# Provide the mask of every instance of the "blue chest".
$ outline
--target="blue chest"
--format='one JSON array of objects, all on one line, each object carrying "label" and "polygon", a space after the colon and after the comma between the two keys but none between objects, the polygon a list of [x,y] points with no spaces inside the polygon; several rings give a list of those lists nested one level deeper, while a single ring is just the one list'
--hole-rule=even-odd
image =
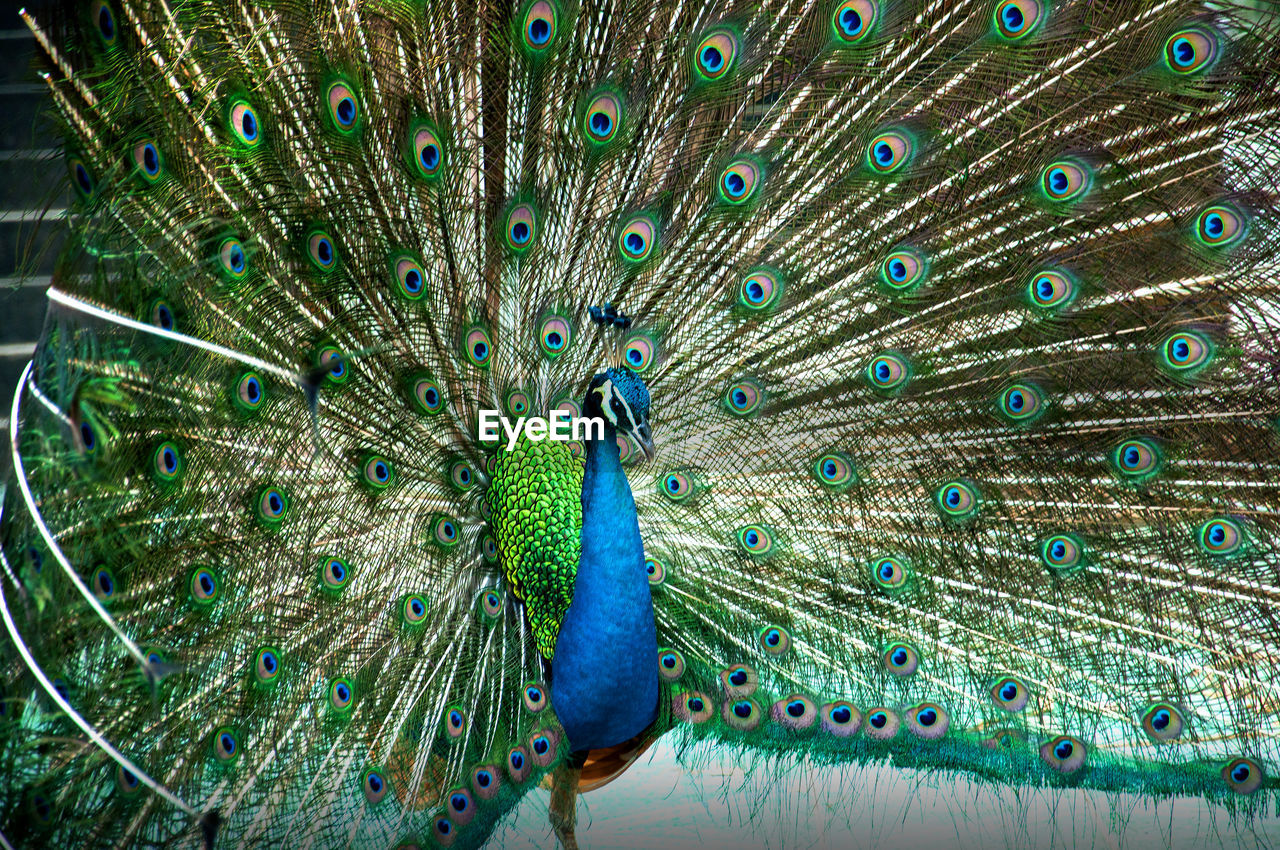
[{"label": "blue chest", "polygon": [[559,632],[552,667],[552,696],[554,708],[568,735],[573,750],[595,749],[620,743],[642,732],[656,717],[658,689],[656,632],[643,546],[630,487],[621,466],[613,432],[589,445],[582,492],[583,520],[581,535],[582,548],[572,602]]}]

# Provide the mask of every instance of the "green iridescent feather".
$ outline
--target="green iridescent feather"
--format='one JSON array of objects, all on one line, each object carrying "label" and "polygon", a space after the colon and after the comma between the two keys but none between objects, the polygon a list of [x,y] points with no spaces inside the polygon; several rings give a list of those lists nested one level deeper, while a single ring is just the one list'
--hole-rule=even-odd
[{"label": "green iridescent feather", "polygon": [[503,574],[516,597],[525,603],[525,611],[539,651],[548,660],[553,656],[557,632],[573,596],[573,587],[581,546],[582,508],[579,496],[583,475],[582,462],[574,457],[564,442],[532,441],[522,436],[513,450],[499,449],[492,478],[485,496],[495,527]]}]

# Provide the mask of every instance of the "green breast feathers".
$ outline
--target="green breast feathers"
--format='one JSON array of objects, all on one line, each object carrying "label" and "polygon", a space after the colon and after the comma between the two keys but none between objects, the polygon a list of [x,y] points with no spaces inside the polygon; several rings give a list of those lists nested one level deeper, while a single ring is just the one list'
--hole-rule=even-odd
[{"label": "green breast feathers", "polygon": [[522,437],[513,451],[499,450],[491,484],[485,496],[497,540],[501,567],[516,597],[523,601],[539,652],[549,660],[553,655],[559,628],[571,601],[581,546],[580,535],[582,522],[581,493],[583,466],[563,441],[532,441]]}]

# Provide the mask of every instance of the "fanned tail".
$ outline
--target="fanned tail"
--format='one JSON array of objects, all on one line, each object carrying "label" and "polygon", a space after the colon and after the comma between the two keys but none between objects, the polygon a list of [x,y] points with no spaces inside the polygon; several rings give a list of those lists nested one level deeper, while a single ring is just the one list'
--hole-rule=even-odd
[{"label": "fanned tail", "polygon": [[[657,462],[623,445],[650,566],[664,704],[654,729],[790,758],[935,767],[1003,782],[1224,799],[1244,818],[1262,812],[1274,795],[1276,748],[1280,296],[1274,286],[1280,19],[1256,4],[1167,2],[734,3],[282,3],[96,3],[30,19],[49,55],[47,82],[67,135],[72,241],[50,291],[54,306],[12,417],[19,472],[4,492],[1,587],[11,641],[0,697],[3,834],[28,846],[478,845],[541,773],[567,755],[542,667],[563,609],[525,591],[549,571],[557,594],[576,562],[571,518],[551,545],[499,539],[484,493],[509,474],[479,415],[577,412],[586,381],[617,357],[649,385]],[[508,492],[558,509],[579,499],[569,464]],[[634,322],[597,332],[589,308],[610,303]]]}]

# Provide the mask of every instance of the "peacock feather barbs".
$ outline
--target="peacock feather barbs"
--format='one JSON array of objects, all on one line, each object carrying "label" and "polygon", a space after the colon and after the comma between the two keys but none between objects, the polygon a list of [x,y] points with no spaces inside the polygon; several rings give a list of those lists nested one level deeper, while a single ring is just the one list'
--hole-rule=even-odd
[{"label": "peacock feather barbs", "polygon": [[[581,769],[551,666],[590,643],[570,621],[575,588],[592,587],[593,621],[612,626],[595,553],[639,530],[636,575],[657,632],[641,663],[661,688],[644,741],[661,735],[832,766],[884,762],[1020,786],[1210,798],[1246,829],[1276,802],[1280,498],[1280,296],[1276,281],[1280,16],[1258,3],[820,0],[696,3],[525,0],[517,3],[97,0],[26,14],[40,42],[74,198],[41,342],[12,405],[13,471],[0,502],[0,619],[11,639],[0,666],[0,832],[14,846],[479,846],[539,776]],[[607,506],[585,489],[583,457],[612,460],[612,445],[483,439],[481,411],[515,418],[585,411],[595,375],[624,387],[616,446],[622,489]],[[638,686],[574,690],[619,713],[635,707]],[[619,585],[616,622],[636,612]]]}]

